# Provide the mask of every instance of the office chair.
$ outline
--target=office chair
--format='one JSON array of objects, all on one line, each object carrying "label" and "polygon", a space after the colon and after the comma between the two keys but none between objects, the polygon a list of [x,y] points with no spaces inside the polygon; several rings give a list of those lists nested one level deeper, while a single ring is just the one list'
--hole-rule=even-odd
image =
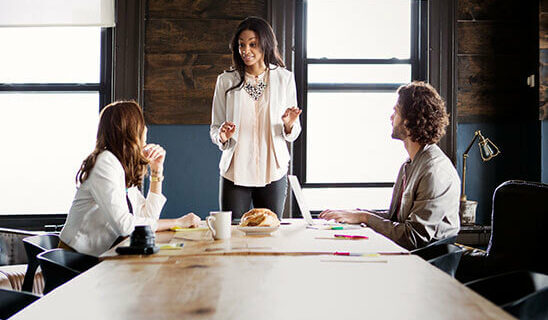
[{"label": "office chair", "polygon": [[431,242],[425,246],[421,248],[416,249],[410,252],[412,252],[413,253],[415,251],[419,251],[425,248],[438,245],[451,244],[455,244],[455,243],[457,239],[457,235],[450,237],[438,240]]},{"label": "office chair", "polygon": [[30,293],[5,289],[0,289],[0,319],[6,319],[10,317],[32,303],[40,298],[40,297]]},{"label": "office chair", "polygon": [[38,235],[24,238],[23,242],[27,256],[28,264],[23,283],[22,288],[23,291],[32,292],[34,279],[37,268],[39,264],[36,256],[41,253],[47,250],[53,249],[58,247],[59,241],[59,236],[54,234],[45,234],[43,235]]},{"label": "office chair", "polygon": [[[436,242],[425,247],[411,251],[411,253],[420,257],[451,276],[454,277],[457,268],[464,250],[458,246],[451,243],[451,240],[444,239],[440,242]],[[453,243],[456,236],[452,240]]]},{"label": "office chair", "polygon": [[548,241],[545,234],[548,223],[548,207],[545,202],[548,197],[548,184],[523,181],[507,181],[497,188],[493,197],[492,224],[492,232],[487,251],[487,256],[497,264],[502,262],[509,267],[520,268],[526,267],[546,273],[548,272],[548,266],[545,259],[540,259],[539,255],[545,252]]},{"label": "office chair", "polygon": [[45,281],[44,294],[48,293],[52,290],[99,263],[99,258],[75,252],[59,249],[53,249],[42,253],[37,256]]},{"label": "office chair", "polygon": [[[512,272],[500,274],[472,281],[465,284],[466,286],[507,311],[522,319],[521,315],[548,315],[548,298],[548,275],[544,274],[527,271],[515,271]],[[529,319],[537,319],[534,317],[529,317]]]},{"label": "office chair", "polygon": [[477,279],[496,274],[519,270],[529,270],[548,274],[548,260],[542,258],[548,244],[548,239],[545,235],[548,225],[548,207],[545,202],[548,197],[548,185],[543,183],[512,180],[503,183],[496,188],[493,197],[491,224],[491,236],[487,250],[484,254],[464,255],[456,277],[462,282],[467,282],[473,279]]},{"label": "office chair", "polygon": [[504,309],[519,319],[524,320],[543,320],[548,319],[548,304],[545,302],[548,301],[548,288],[544,288],[525,297],[504,308]]}]

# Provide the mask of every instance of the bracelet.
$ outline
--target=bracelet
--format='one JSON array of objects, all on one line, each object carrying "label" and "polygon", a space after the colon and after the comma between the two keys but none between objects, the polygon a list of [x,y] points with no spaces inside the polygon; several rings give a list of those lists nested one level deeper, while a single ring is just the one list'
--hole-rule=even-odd
[{"label": "bracelet", "polygon": [[153,182],[162,182],[164,178],[163,176],[150,176],[150,181]]},{"label": "bracelet", "polygon": [[160,176],[162,174],[163,170],[164,169],[160,170],[155,170],[151,168],[150,173],[151,171],[151,175]]}]

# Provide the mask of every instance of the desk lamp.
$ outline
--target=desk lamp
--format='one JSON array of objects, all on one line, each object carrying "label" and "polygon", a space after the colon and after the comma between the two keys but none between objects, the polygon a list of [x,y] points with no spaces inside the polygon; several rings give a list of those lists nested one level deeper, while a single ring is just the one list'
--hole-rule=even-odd
[{"label": "desk lamp", "polygon": [[470,150],[474,142],[479,138],[478,144],[481,158],[484,162],[488,161],[498,155],[500,152],[497,146],[487,138],[482,135],[480,130],[476,130],[473,138],[463,154],[463,163],[461,187],[460,210],[461,224],[474,224],[475,220],[475,214],[477,203],[477,201],[468,201],[466,195],[465,191],[466,169],[466,161]]}]

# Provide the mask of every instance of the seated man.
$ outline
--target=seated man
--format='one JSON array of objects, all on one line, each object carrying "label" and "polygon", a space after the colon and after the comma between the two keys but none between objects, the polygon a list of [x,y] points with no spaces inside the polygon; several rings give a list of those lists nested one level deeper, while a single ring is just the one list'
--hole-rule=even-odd
[{"label": "seated man", "polygon": [[444,103],[440,96],[432,86],[423,82],[413,82],[398,88],[398,100],[391,118],[393,129],[392,138],[402,140],[409,157],[400,170],[394,187],[390,209],[385,212],[362,210],[324,210],[319,217],[349,223],[364,223],[376,231],[386,236],[405,248],[410,250],[424,246],[433,241],[457,235],[460,227],[459,214],[460,179],[452,163],[436,144],[445,133],[445,129],[449,122]]}]

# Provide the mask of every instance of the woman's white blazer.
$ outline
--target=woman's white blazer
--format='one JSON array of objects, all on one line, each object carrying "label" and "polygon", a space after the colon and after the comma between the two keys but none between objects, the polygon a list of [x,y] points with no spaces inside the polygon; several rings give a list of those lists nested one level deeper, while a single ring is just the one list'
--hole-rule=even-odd
[{"label": "woman's white blazer", "polygon": [[98,154],[96,162],[87,179],[79,186],[68,214],[66,222],[60,234],[60,239],[78,252],[98,256],[107,251],[119,236],[126,236],[132,233],[136,225],[150,225],[152,229],[156,230],[159,217],[166,200],[163,195],[149,192],[146,199],[135,186],[126,190],[133,209],[133,214],[130,214],[126,196],[125,172],[120,162],[114,154],[106,150]]},{"label": "woman's white blazer", "polygon": [[[226,90],[237,84],[241,80],[237,71],[231,72],[226,71],[218,76],[212,106],[212,119],[210,127],[210,136],[213,143],[217,145],[223,151],[219,165],[221,176],[226,173],[230,165],[238,139],[240,124],[240,102],[243,95],[247,94],[245,91],[239,88],[234,89],[225,94]],[[279,166],[286,164],[290,159],[289,153],[286,142],[293,142],[299,135],[301,131],[301,126],[298,120],[295,122],[289,135],[285,133],[282,116],[287,108],[297,106],[296,87],[293,73],[284,68],[270,65],[269,77],[270,113],[271,130],[273,141],[275,155]],[[219,129],[224,121],[233,122],[236,126],[236,130],[233,136],[224,144],[220,142],[219,135]]]}]

